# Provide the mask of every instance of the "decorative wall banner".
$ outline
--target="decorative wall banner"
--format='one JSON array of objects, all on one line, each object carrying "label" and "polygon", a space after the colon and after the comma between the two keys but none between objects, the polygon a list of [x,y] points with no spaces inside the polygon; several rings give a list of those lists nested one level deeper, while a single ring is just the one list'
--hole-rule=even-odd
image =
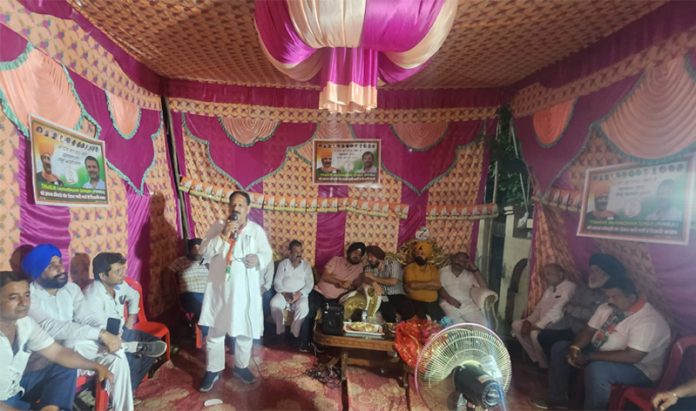
[{"label": "decorative wall banner", "polygon": [[694,175],[688,159],[653,165],[624,164],[606,167],[588,169],[586,173],[581,214],[577,234],[582,236],[620,239],[655,243],[688,244],[694,192]]},{"label": "decorative wall banner", "polygon": [[381,161],[380,140],[314,140],[313,144],[314,150],[313,156],[315,163],[314,184],[341,184],[379,184],[380,166]]},{"label": "decorative wall banner", "polygon": [[35,199],[37,204],[68,206],[108,206],[108,194],[105,169],[105,147],[102,141],[91,139],[77,132],[65,128],[38,117],[30,116],[32,175]]}]

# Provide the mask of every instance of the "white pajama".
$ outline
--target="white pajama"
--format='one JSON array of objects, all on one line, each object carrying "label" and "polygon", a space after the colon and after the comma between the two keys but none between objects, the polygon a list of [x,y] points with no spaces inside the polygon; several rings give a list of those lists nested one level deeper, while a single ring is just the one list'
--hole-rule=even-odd
[{"label": "white pajama", "polygon": [[[224,330],[210,327],[206,339],[207,364],[206,371],[213,372],[219,372],[225,369],[225,340],[226,334]],[[247,368],[250,362],[253,345],[253,339],[247,336],[237,335],[235,339],[234,366],[238,368]]]},{"label": "white pajama", "polygon": [[548,366],[546,356],[541,346],[538,341],[539,330],[532,330],[528,336],[522,336],[520,331],[525,320],[523,319],[513,321],[512,325],[513,333],[533,362],[538,364],[540,368],[547,368]]},{"label": "white pajama", "polygon": [[299,333],[304,319],[307,315],[309,311],[308,296],[303,295],[295,302],[291,304],[288,303],[281,293],[277,293],[271,300],[270,304],[271,312],[273,318],[276,326],[276,335],[284,334],[285,326],[283,323],[283,312],[287,306],[293,312],[293,317],[291,327],[291,332],[294,337],[299,337]]},{"label": "white pajama", "polygon": [[72,348],[78,353],[89,360],[93,360],[106,367],[111,371],[114,376],[114,381],[111,387],[109,394],[113,402],[114,410],[134,410],[133,395],[131,384],[131,378],[129,365],[123,349],[112,354],[107,352],[99,352],[99,347],[95,341],[82,340],[76,343]]}]

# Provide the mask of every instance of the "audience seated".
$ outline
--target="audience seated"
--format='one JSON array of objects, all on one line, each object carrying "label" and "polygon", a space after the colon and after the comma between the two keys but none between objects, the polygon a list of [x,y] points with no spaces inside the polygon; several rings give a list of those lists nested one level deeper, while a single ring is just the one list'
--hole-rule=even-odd
[{"label": "audience seated", "polygon": [[403,320],[411,319],[415,314],[411,300],[406,297],[403,286],[403,270],[401,264],[397,261],[393,259],[387,259],[386,254],[380,247],[373,245],[366,248],[367,265],[364,268],[364,279],[365,283],[381,288],[382,301],[379,310],[385,322],[397,322],[397,312]]},{"label": "audience seated", "polygon": [[[78,368],[95,371],[100,382],[106,380],[113,381],[113,375],[102,365],[88,360],[71,350],[65,348],[59,344],[31,318],[27,316],[31,306],[29,279],[25,274],[3,270],[0,274],[0,365],[3,369],[0,373],[0,409],[26,409],[37,406],[43,410],[72,410]],[[30,355],[35,352],[52,362],[49,366],[33,371],[25,371]]]},{"label": "audience seated", "polygon": [[588,279],[588,285],[578,284],[571,298],[565,306],[563,312],[563,317],[538,333],[538,341],[547,357],[549,357],[553,345],[560,341],[572,341],[579,332],[583,329],[598,306],[606,301],[606,297],[601,288],[610,277],[625,276],[625,267],[614,257],[608,254],[596,253],[590,257],[589,264],[590,271]]},{"label": "audience seated", "polygon": [[441,287],[438,269],[434,264],[427,260],[432,257],[432,246],[430,242],[426,241],[418,241],[414,243],[414,261],[406,266],[404,270],[404,287],[406,294],[412,301],[416,315],[421,318],[426,318],[428,315],[432,320],[439,321],[443,316],[438,303],[438,291]]},{"label": "audience seated", "polygon": [[488,326],[479,306],[472,299],[470,290],[474,287],[487,287],[485,280],[479,270],[471,261],[468,254],[464,252],[459,252],[452,255],[450,259],[450,264],[440,269],[440,280],[442,287],[439,291],[440,299],[440,305],[446,316],[450,318],[454,323],[471,322],[486,326]]},{"label": "audience seated", "polygon": [[185,311],[193,314],[195,323],[198,323],[200,316],[203,298],[208,277],[209,270],[207,265],[203,263],[200,247],[202,241],[199,237],[187,241],[187,254],[176,259],[168,266],[169,270],[177,275],[179,287],[179,295],[181,306]]},{"label": "audience seated", "polygon": [[308,297],[314,285],[312,269],[309,263],[302,258],[303,250],[302,243],[297,240],[292,240],[289,245],[289,257],[281,261],[278,267],[276,275],[273,281],[273,286],[276,292],[275,296],[270,300],[270,309],[275,324],[276,338],[282,337],[285,331],[284,316],[284,310],[289,309],[292,313],[291,333],[294,338],[298,339],[303,322],[309,311]]},{"label": "audience seated", "polygon": [[332,257],[326,265],[320,280],[314,287],[309,296],[309,311],[301,328],[300,343],[300,349],[303,351],[308,351],[311,343],[316,313],[322,306],[325,302],[330,301],[337,302],[341,295],[353,289],[356,289],[361,283],[361,275],[363,271],[362,260],[366,247],[364,243],[360,242],[350,244],[346,253],[346,257],[338,256]]},{"label": "audience seated", "polygon": [[558,342],[553,346],[550,360],[548,401],[544,404],[537,404],[542,408],[562,408],[568,405],[568,385],[573,367],[584,369],[584,384],[585,388],[584,409],[594,410],[607,408],[612,384],[620,384],[642,386],[650,385],[659,379],[667,351],[671,341],[671,334],[669,326],[663,317],[643,297],[639,296],[632,281],[627,276],[611,277],[602,287],[607,297],[607,302],[599,306],[584,329],[576,336],[572,343],[565,341]]},{"label": "audience seated", "polygon": [[[125,258],[120,253],[106,252],[97,255],[93,260],[92,264],[95,281],[85,289],[85,299],[86,307],[95,319],[98,326],[103,329],[107,328],[109,321],[117,323],[117,328],[120,332],[130,370],[131,389],[135,390],[153,364],[155,359],[163,354],[168,346],[158,338],[133,328],[138,318],[140,296],[138,292],[132,288],[124,281],[125,275]],[[126,318],[126,308],[128,314]]]},{"label": "audience seated", "polygon": [[663,411],[668,409],[673,410],[696,410],[696,377],[683,384],[671,390],[657,393],[652,400],[652,405],[656,411]]},{"label": "audience seated", "polygon": [[120,410],[132,410],[134,406],[127,359],[122,349],[120,337],[105,330],[96,317],[87,309],[82,291],[77,284],[69,282],[63,266],[62,256],[58,248],[50,244],[40,244],[26,255],[22,261],[22,269],[33,278],[30,288],[33,302],[29,314],[51,337],[89,359],[94,360],[107,367],[116,376],[110,393],[114,407]]},{"label": "audience seated", "polygon": [[560,265],[553,263],[545,265],[542,271],[547,286],[541,298],[530,315],[523,319],[515,320],[512,324],[513,333],[533,362],[543,369],[548,367],[547,358],[537,338],[540,331],[548,327],[563,316],[563,309],[575,290],[575,284],[566,278],[564,270]]}]

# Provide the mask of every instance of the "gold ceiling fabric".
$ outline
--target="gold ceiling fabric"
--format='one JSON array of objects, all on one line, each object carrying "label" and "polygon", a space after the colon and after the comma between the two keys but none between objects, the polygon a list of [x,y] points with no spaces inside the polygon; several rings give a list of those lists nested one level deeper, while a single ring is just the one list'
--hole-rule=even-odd
[{"label": "gold ceiling fabric", "polygon": [[[161,97],[139,86],[125,74],[112,54],[103,47],[87,32],[82,29],[71,20],[65,20],[50,15],[33,13],[24,8],[20,1],[0,1],[0,15],[4,14],[5,18],[2,23],[17,33],[21,33],[31,43],[54,59],[83,77],[88,79],[99,87],[134,103],[143,108],[161,111]],[[115,6],[123,2],[112,2]]]},{"label": "gold ceiling fabric", "polygon": [[[666,0],[646,1],[598,0],[572,1],[558,0],[501,1],[474,0],[451,1],[458,5],[450,34],[424,70],[403,82],[387,87],[401,89],[498,87],[512,84],[545,67],[607,36],[663,4]],[[213,0],[132,0],[128,1],[96,0],[79,0],[67,0],[86,18],[134,57],[164,77],[251,86],[292,87],[307,88],[306,84],[291,79],[276,70],[262,50],[254,25],[254,0],[223,1]],[[218,39],[219,47],[210,47],[210,38]]]},{"label": "gold ceiling fabric", "polygon": [[319,123],[331,121],[354,124],[382,124],[461,121],[492,119],[495,115],[497,107],[467,107],[432,109],[375,109],[368,113],[330,113],[325,110],[315,109],[307,109],[240,104],[208,102],[188,99],[172,98],[170,102],[170,109],[174,111],[211,116],[250,118],[295,123],[300,122]]},{"label": "gold ceiling fabric", "polygon": [[606,137],[622,151],[632,156],[644,159],[659,159],[679,153],[692,144],[696,135],[696,75],[692,78],[689,56],[678,58],[657,67],[648,69],[630,95],[599,125]]}]

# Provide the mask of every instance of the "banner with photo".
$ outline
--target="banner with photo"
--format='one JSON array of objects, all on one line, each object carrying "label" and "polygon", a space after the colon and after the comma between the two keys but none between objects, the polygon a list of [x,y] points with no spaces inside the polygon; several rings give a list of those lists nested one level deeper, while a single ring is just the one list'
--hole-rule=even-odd
[{"label": "banner with photo", "polygon": [[380,155],[380,140],[315,140],[313,148],[315,163],[315,170],[313,180],[315,184],[329,184],[333,185],[340,184],[378,184],[380,180]]},{"label": "banner with photo", "polygon": [[620,239],[656,243],[688,244],[691,218],[693,212],[694,178],[691,161],[687,159],[654,165],[625,164],[600,168],[588,169],[586,173],[580,220],[577,234],[581,236]]},{"label": "banner with photo", "polygon": [[37,204],[68,206],[108,206],[108,199],[105,166],[105,150],[103,141],[89,138],[73,130],[67,129],[39,117],[30,116],[31,155],[34,196]]}]

